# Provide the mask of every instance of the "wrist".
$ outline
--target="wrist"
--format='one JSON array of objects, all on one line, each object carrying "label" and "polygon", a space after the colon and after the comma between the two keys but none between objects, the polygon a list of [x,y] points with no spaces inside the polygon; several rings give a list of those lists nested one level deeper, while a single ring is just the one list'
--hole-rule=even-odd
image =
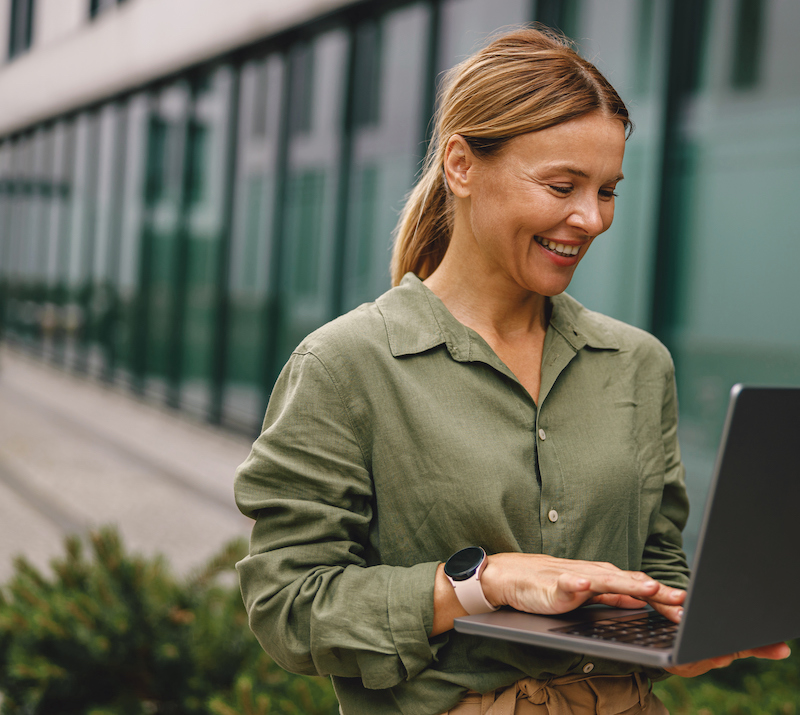
[{"label": "wrist", "polygon": [[504,592],[501,575],[502,571],[502,555],[498,554],[488,556],[485,568],[481,577],[481,581],[485,598],[494,608],[499,608],[500,606],[507,605],[508,601],[504,597]]}]

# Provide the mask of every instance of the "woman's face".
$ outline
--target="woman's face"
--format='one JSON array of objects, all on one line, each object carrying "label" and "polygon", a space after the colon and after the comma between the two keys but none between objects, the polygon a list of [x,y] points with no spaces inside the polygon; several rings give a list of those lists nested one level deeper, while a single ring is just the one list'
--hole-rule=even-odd
[{"label": "woman's face", "polygon": [[483,160],[475,158],[462,138],[456,135],[450,140],[445,164],[449,183],[456,197],[456,214],[452,246],[460,241],[470,252],[470,264],[492,277],[540,295],[555,295],[566,289],[578,264],[595,238],[610,227],[614,212],[614,189],[622,177],[625,132],[622,121],[594,112],[544,130],[529,133],[510,140],[498,156]]}]

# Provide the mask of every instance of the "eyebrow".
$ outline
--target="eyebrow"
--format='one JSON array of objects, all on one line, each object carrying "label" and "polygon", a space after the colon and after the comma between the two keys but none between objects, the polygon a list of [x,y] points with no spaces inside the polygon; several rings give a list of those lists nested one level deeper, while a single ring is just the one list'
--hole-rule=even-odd
[{"label": "eyebrow", "polygon": [[[581,170],[567,165],[556,165],[554,166],[548,167],[548,171],[561,171],[582,178],[590,178],[588,174]],[[624,179],[624,175],[621,173],[607,181],[618,182]]]}]

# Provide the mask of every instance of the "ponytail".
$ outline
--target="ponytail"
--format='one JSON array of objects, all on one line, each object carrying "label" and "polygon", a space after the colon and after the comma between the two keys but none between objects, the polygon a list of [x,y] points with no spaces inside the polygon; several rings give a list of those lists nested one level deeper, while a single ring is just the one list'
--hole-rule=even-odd
[{"label": "ponytail", "polygon": [[437,151],[433,148],[426,161],[426,169],[408,197],[395,232],[395,238],[391,266],[392,285],[397,285],[407,272],[413,272],[423,280],[432,274],[441,262],[449,244],[452,227],[452,203],[445,183],[442,166],[437,160]]}]

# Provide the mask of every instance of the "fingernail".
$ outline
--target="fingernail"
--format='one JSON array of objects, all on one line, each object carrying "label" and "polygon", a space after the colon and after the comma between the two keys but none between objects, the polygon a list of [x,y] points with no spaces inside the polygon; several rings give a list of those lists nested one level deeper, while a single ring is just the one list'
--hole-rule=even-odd
[{"label": "fingernail", "polygon": [[679,608],[677,614],[679,619],[682,619],[684,613],[684,609],[683,608]]}]

